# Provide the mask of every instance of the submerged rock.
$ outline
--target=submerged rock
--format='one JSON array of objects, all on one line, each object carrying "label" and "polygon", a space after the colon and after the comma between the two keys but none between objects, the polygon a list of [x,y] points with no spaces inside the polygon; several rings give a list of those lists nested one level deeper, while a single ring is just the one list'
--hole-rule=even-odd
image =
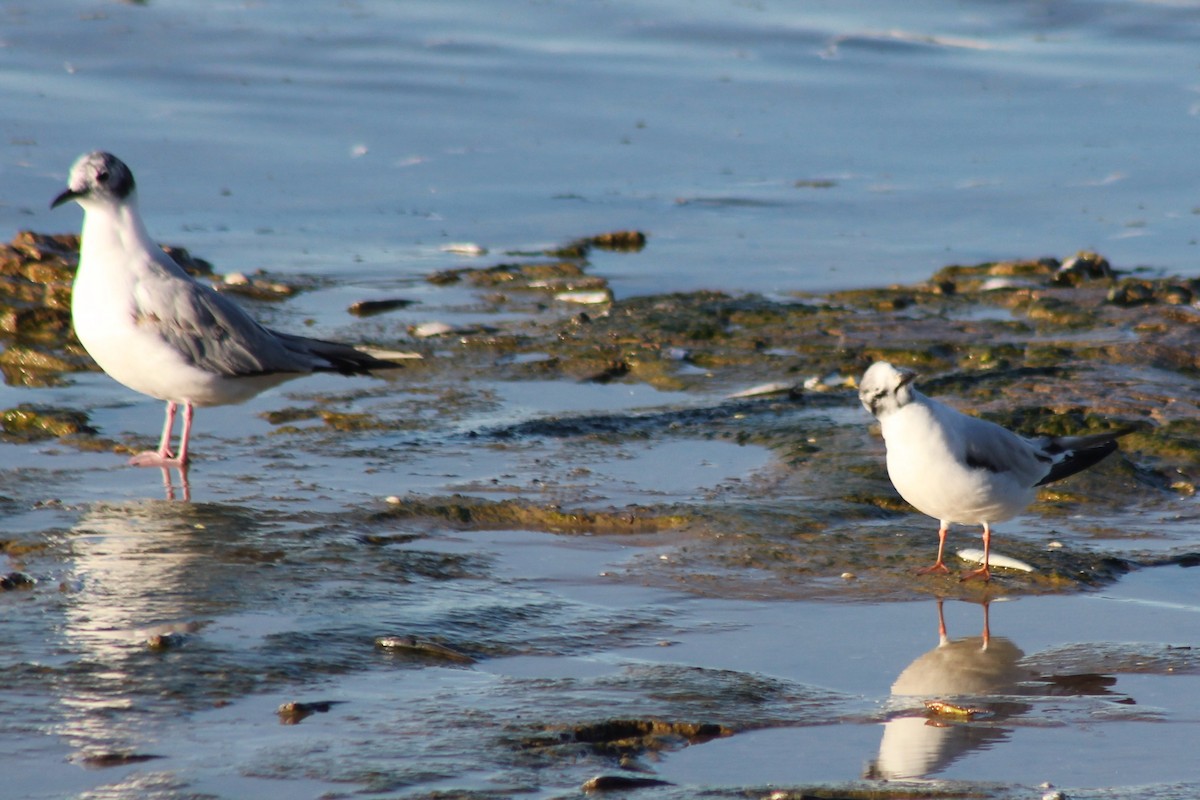
[{"label": "submerged rock", "polygon": [[21,572],[11,572],[0,577],[0,591],[8,591],[18,589],[29,589],[33,587],[36,582],[33,578],[26,574]]},{"label": "submerged rock", "polygon": [[528,749],[569,749],[581,745],[596,754],[615,759],[638,755],[648,751],[657,751],[701,743],[734,734],[734,730],[719,724],[665,721],[656,719],[612,719],[599,722],[564,726],[547,726],[544,732],[524,739],[523,746]]},{"label": "submerged rock", "polygon": [[460,664],[474,664],[477,660],[468,655],[443,644],[409,635],[390,635],[377,637],[375,641],[376,647],[394,653],[435,661],[448,662]]},{"label": "submerged rock", "polygon": [[92,769],[104,769],[142,763],[162,758],[160,755],[129,752],[103,752],[101,753],[90,753],[81,757],[79,761],[84,767]]},{"label": "submerged rock", "polygon": [[587,793],[613,791],[625,791],[650,787],[674,785],[669,782],[658,779],[627,775],[602,775],[591,778],[581,786],[581,790]]},{"label": "submerged rock", "polygon": [[316,713],[328,713],[333,707],[344,701],[327,701],[305,702],[290,701],[280,705],[277,711],[281,724],[290,725],[298,724],[304,719]]}]

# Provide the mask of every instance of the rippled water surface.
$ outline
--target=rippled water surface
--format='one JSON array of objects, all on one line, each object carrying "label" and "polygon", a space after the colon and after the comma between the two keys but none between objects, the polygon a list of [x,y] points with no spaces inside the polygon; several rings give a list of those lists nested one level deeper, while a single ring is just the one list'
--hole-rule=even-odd
[{"label": "rippled water surface", "polygon": [[[1078,797],[1193,798],[1200,790],[1200,595],[1193,570],[1173,564],[1140,570],[1094,592],[980,602],[884,601],[838,569],[800,589],[737,553],[754,531],[729,532],[730,555],[695,581],[695,548],[721,552],[721,531],[589,535],[389,517],[389,496],[516,498],[585,509],[697,506],[719,514],[752,503],[812,503],[778,452],[697,426],[654,428],[655,412],[717,404],[724,395],[617,382],[423,380],[418,370],[397,377],[303,379],[233,408],[202,409],[188,503],[176,477],[121,467],[119,456],[53,443],[0,445],[0,573],[26,572],[37,585],[0,593],[0,765],[7,798],[347,797],[572,796],[594,775],[618,773],[667,781],[639,797],[766,796],[774,787],[916,781],[933,791],[1029,796],[1047,781]],[[174,0],[131,2],[0,0],[0,229],[77,230],[77,210],[46,210],[78,153],[104,147],[131,163],[151,233],[211,260],[218,269],[319,276],[317,289],[258,312],[278,327],[352,339],[404,337],[409,323],[497,324],[516,312],[495,313],[470,290],[425,282],[430,272],[480,262],[445,245],[474,242],[496,259],[606,230],[644,229],[650,242],[640,254],[596,252],[591,267],[619,297],[703,289],[774,294],[922,280],[943,264],[1100,250],[1116,264],[1200,276],[1196,250],[1200,177],[1200,5],[1189,2],[733,2]],[[1024,542],[1056,535],[1112,555],[1195,550],[1194,505],[1185,498],[1147,514],[1118,511],[1099,535],[1082,519],[1023,518],[1004,529]],[[34,403],[87,409],[92,426],[120,441],[154,436],[161,408],[95,373],[49,389],[0,387],[0,407]],[[386,431],[286,430],[263,415],[313,405],[380,415]],[[577,414],[641,420],[638,436],[511,432]],[[799,411],[788,423],[814,436],[867,419],[850,397],[846,409]],[[611,720],[722,725],[702,734],[596,731]],[[401,295],[419,304],[375,321],[348,316],[350,302]],[[377,647],[387,635],[445,646],[464,660]],[[961,702],[972,718],[929,718],[927,694]],[[276,713],[284,703],[315,703],[301,719]],[[928,521],[911,515],[896,530],[923,531]]]}]

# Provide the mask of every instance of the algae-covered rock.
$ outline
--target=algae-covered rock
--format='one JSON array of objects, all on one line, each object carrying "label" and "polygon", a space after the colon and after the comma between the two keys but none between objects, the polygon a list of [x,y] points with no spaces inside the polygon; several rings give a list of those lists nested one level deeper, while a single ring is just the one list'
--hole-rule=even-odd
[{"label": "algae-covered rock", "polygon": [[1081,251],[1074,256],[1068,259],[1054,272],[1052,279],[1055,284],[1075,286],[1090,280],[1098,280],[1111,281],[1116,275],[1108,260],[1099,254],[1091,251]]},{"label": "algae-covered rock", "polygon": [[636,252],[645,247],[646,234],[636,231],[617,231],[578,239],[563,246],[536,253],[514,253],[529,259],[502,263],[487,267],[462,267],[443,270],[428,276],[427,280],[436,286],[464,282],[474,287],[491,291],[485,298],[493,307],[510,306],[524,296],[533,295],[565,304],[598,305],[610,303],[613,298],[605,278],[588,274],[588,254],[594,249],[622,252]]},{"label": "algae-covered rock", "polygon": [[565,509],[552,505],[544,505],[522,500],[490,501],[458,495],[447,497],[419,497],[399,498],[386,509],[373,515],[373,520],[424,520],[449,524],[459,528],[481,530],[498,530],[509,529],[547,531],[559,533],[647,533],[682,528],[692,520],[687,514],[674,514],[659,510],[634,506],[609,511],[603,510]]},{"label": "algae-covered rock", "polygon": [[94,434],[96,430],[87,424],[88,418],[86,413],[69,409],[23,404],[18,407],[7,409],[0,413],[0,420],[5,436],[27,441],[68,436],[79,434]]}]

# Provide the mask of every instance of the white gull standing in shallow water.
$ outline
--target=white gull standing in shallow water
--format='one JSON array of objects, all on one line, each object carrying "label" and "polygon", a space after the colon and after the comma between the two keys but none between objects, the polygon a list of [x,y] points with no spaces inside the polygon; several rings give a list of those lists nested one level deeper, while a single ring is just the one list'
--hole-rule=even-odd
[{"label": "white gull standing in shallow water", "polygon": [[[303,374],[328,370],[350,375],[399,366],[349,346],[278,332],[260,325],[234,302],[193,279],[151,239],[139,214],[134,176],[122,160],[102,151],[81,156],[71,168],[67,189],[53,199],[52,208],[72,199],[85,209],[79,263],[73,287],[72,314],[76,334],[87,351],[108,375],[135,391],[166,401],[166,417],[159,448],[132,457],[131,465],[186,468],[190,457],[188,447],[194,407],[239,403],[274,385]],[[183,405],[183,421],[177,453],[169,447],[177,406]]]},{"label": "white gull standing in shallow water", "polygon": [[888,475],[900,495],[916,509],[940,521],[937,562],[920,572],[949,572],[942,559],[945,541],[950,523],[983,525],[983,567],[964,574],[963,578],[989,579],[991,523],[1005,521],[1022,512],[1034,500],[1038,486],[1070,476],[1094,464],[1116,450],[1116,439],[1128,430],[1082,437],[1022,437],[998,425],[962,413],[920,393],[912,385],[917,373],[878,361],[866,371],[860,383],[859,397],[865,408],[879,420],[886,445]]}]

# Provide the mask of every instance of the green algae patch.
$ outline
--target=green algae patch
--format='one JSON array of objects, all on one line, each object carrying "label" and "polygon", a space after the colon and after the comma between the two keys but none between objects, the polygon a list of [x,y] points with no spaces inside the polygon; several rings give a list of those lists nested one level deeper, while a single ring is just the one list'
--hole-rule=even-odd
[{"label": "green algae patch", "polygon": [[96,367],[89,357],[82,353],[82,347],[69,343],[65,349],[58,349],[54,346],[11,344],[0,352],[0,370],[7,384],[17,386],[37,387],[56,386],[64,383],[63,373],[92,370]]},{"label": "green algae patch", "polygon": [[373,522],[389,520],[422,521],[451,525],[461,529],[488,530],[518,529],[567,534],[597,533],[614,534],[649,533],[680,529],[695,520],[685,513],[668,513],[650,508],[636,506],[611,510],[564,509],[554,505],[542,505],[523,500],[490,501],[458,495],[447,497],[419,497],[401,498],[387,509],[373,515]]},{"label": "green algae patch", "polygon": [[371,414],[361,413],[335,412],[327,410],[320,410],[319,416],[327,427],[340,431],[369,431],[386,429],[390,427]]},{"label": "green algae patch", "polygon": [[97,431],[87,424],[88,418],[86,413],[75,410],[25,404],[0,412],[0,419],[5,437],[21,441],[34,441],[52,438],[58,438],[82,434],[93,434]]}]

